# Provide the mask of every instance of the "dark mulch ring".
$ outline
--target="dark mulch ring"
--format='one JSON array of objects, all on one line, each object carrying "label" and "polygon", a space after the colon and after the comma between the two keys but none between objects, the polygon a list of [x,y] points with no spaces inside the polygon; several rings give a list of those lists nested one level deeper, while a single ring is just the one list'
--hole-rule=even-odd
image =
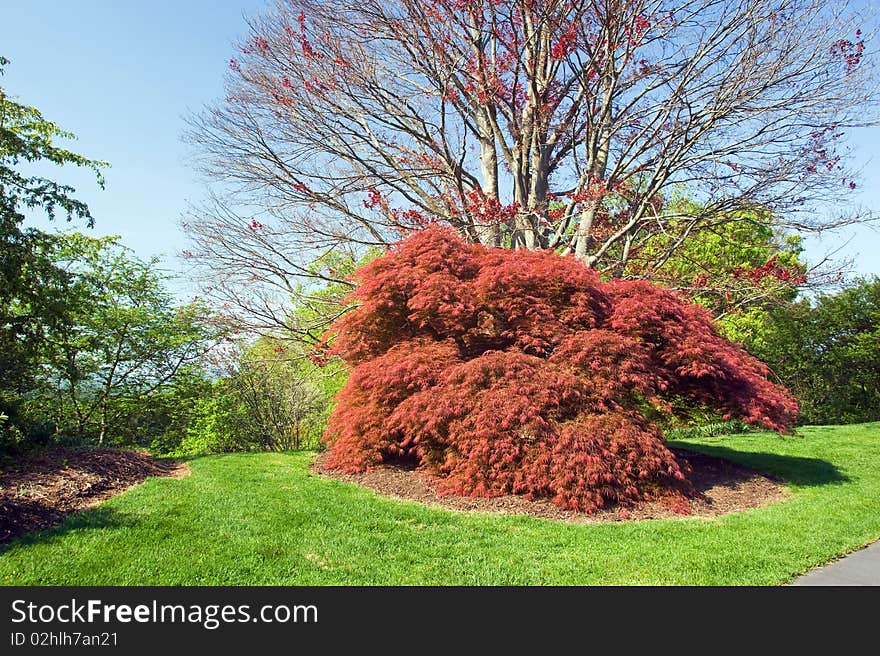
[{"label": "dark mulch ring", "polygon": [[87,508],[143,482],[147,477],[156,476],[182,478],[190,472],[186,463],[153,460],[148,454],[127,450],[100,448],[58,448],[23,456],[8,463],[0,463],[0,543],[6,542],[22,534],[55,525],[67,514]]},{"label": "dark mulch ring", "polygon": [[[545,500],[531,500],[515,495],[489,498],[454,496],[438,496],[425,475],[418,471],[386,466],[365,473],[347,474],[324,468],[325,455],[320,455],[311,468],[314,472],[324,476],[355,483],[389,497],[437,505],[451,510],[510,514],[585,523],[599,523],[632,520],[665,519],[683,516],[660,502],[651,502],[628,508],[612,507],[591,514],[562,509]],[[721,458],[674,449],[676,457],[689,463],[692,468],[691,480],[697,494],[690,501],[690,513],[685,517],[712,517],[762,507],[788,498],[790,494],[779,481],[757,471]]]}]

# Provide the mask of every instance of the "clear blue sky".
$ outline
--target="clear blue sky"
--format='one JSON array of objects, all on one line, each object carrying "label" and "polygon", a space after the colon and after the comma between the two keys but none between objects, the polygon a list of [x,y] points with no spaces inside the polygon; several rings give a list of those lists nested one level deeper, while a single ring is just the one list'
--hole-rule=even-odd
[{"label": "clear blue sky", "polygon": [[[94,235],[117,234],[142,257],[161,255],[169,268],[175,268],[175,254],[185,247],[185,238],[177,224],[189,200],[197,200],[203,193],[196,175],[186,164],[187,147],[180,141],[184,116],[222,95],[222,83],[235,40],[245,32],[244,18],[267,6],[267,0],[153,0],[146,2],[119,0],[44,0],[31,2],[3,0],[0,10],[0,53],[12,61],[0,83],[14,97],[41,110],[44,115],[80,137],[71,148],[87,156],[110,161],[105,192],[98,189],[93,178],[75,171],[51,171],[54,178],[74,185],[97,219]],[[880,275],[880,232],[864,228],[808,242],[808,257],[814,260],[850,240],[839,256],[854,258],[857,272]],[[862,130],[852,141],[857,162],[864,167],[864,177],[853,200],[880,213],[880,127]]]},{"label": "clear blue sky", "polygon": [[222,84],[235,39],[245,32],[244,15],[251,15],[267,5],[266,0],[151,0],[147,2],[128,0],[42,0],[38,2],[0,0],[0,53],[11,61],[0,84],[20,101],[38,108],[45,116],[79,137],[70,148],[89,157],[109,161],[104,192],[96,185],[94,177],[74,169],[47,169],[53,178],[72,184],[95,216],[95,235],[117,234],[142,257],[161,255],[171,269],[186,241],[177,223],[190,200],[197,200],[203,193],[197,177],[185,161],[188,149],[180,140],[184,116],[223,94]]}]

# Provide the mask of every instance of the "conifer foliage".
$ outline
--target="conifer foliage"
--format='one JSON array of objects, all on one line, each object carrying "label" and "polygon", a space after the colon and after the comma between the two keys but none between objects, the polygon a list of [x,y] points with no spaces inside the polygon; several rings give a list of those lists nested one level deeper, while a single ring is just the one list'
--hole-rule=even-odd
[{"label": "conifer foliage", "polygon": [[689,490],[687,467],[666,448],[662,431],[650,421],[659,412],[671,412],[670,400],[684,398],[713,407],[727,415],[783,433],[791,428],[798,408],[791,394],[767,380],[767,367],[718,334],[707,311],[647,282],[605,281],[580,262],[548,252],[509,251],[464,243],[453,231],[435,225],[408,238],[356,273],[355,307],[328,332],[326,354],[340,356],[351,368],[351,377],[339,395],[323,439],[330,445],[327,466],[351,472],[387,463],[419,467],[434,476],[439,493],[481,496],[516,494],[548,499],[561,507],[589,512],[613,504],[630,505],[641,500],[661,499],[681,509]]}]

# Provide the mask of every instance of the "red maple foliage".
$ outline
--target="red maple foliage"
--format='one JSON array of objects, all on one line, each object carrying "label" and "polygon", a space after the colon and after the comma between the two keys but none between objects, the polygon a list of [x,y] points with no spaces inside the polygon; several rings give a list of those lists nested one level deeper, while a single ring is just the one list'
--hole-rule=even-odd
[{"label": "red maple foliage", "polygon": [[492,249],[463,242],[452,230],[434,226],[413,235],[356,273],[355,309],[340,319],[328,334],[327,353],[341,356],[351,367],[351,376],[339,396],[323,439],[329,444],[328,466],[348,471],[361,471],[386,462],[418,466],[435,476],[439,493],[481,496],[516,494],[548,499],[562,507],[590,512],[610,504],[630,505],[642,500],[661,499],[682,510],[690,489],[687,468],[666,448],[662,431],[648,420],[651,413],[672,411],[668,400],[686,398],[780,433],[791,428],[798,408],[790,393],[768,381],[765,366],[717,333],[708,312],[649,282],[605,281],[578,261],[549,253]]}]

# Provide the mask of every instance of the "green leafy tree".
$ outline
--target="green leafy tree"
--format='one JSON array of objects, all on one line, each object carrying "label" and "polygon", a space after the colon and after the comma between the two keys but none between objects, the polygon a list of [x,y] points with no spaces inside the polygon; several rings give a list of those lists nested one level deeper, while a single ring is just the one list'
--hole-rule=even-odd
[{"label": "green leafy tree", "polygon": [[67,299],[60,320],[46,332],[40,360],[42,371],[39,378],[44,390],[55,393],[56,425],[79,436],[94,436],[99,444],[133,412],[132,406],[162,391],[189,366],[196,365],[221,337],[224,330],[201,305],[196,304],[180,307],[175,305],[153,260],[143,261],[136,258],[113,237],[96,239],[75,233],[55,235],[48,240],[45,255],[64,275],[52,292]]},{"label": "green leafy tree", "polygon": [[[164,450],[182,454],[258,450],[282,450],[317,447],[333,404],[333,398],[346,381],[347,372],[341,361],[322,362],[320,366],[310,359],[312,349],[327,326],[349,309],[348,298],[354,287],[346,278],[361,264],[377,256],[379,251],[370,251],[359,261],[346,252],[330,250],[308,265],[310,283],[300,283],[289,290],[292,310],[271,333],[251,340],[242,339],[229,349],[225,371],[196,402],[184,439],[176,441],[173,429],[161,438]],[[233,323],[236,317],[227,317]]]},{"label": "green leafy tree", "polygon": [[300,353],[294,352],[274,340],[263,338],[253,345],[239,359],[237,371],[229,382],[235,398],[244,412],[240,417],[246,419],[239,424],[239,433],[245,436],[248,442],[269,450],[300,449],[314,432],[314,424],[318,423],[328,402],[322,390],[314,383],[314,369],[304,364],[308,361]]},{"label": "green leafy tree", "polygon": [[214,383],[210,369],[199,363],[182,367],[174,377],[158,391],[139,398],[113,397],[107,401],[111,406],[110,415],[119,418],[107,438],[108,443],[148,448],[151,452],[163,454],[177,451],[182,441],[187,437],[189,430],[199,411],[199,404],[213,393]]},{"label": "green leafy tree", "polygon": [[[47,233],[22,227],[26,210],[41,210],[52,220],[60,213],[68,220],[79,219],[91,227],[93,219],[86,204],[76,198],[72,187],[38,175],[27,175],[22,169],[32,164],[50,162],[59,166],[70,165],[93,170],[100,186],[104,184],[102,172],[107,163],[87,158],[58,145],[59,140],[75,138],[45,117],[36,108],[17,102],[0,86],[0,412],[8,415],[3,430],[7,441],[18,436],[22,398],[33,380],[35,355],[41,346],[46,327],[57,323],[65,299],[48,293],[51,283],[63,275],[43,256]],[[0,56],[0,76],[9,61]]]},{"label": "green leafy tree", "polygon": [[801,422],[816,424],[854,423],[880,420],[880,277],[869,280],[862,280],[838,293],[819,296],[813,300],[807,299],[771,310],[762,330],[755,332],[746,345],[749,350],[769,365],[774,373],[799,399],[801,406]]}]

